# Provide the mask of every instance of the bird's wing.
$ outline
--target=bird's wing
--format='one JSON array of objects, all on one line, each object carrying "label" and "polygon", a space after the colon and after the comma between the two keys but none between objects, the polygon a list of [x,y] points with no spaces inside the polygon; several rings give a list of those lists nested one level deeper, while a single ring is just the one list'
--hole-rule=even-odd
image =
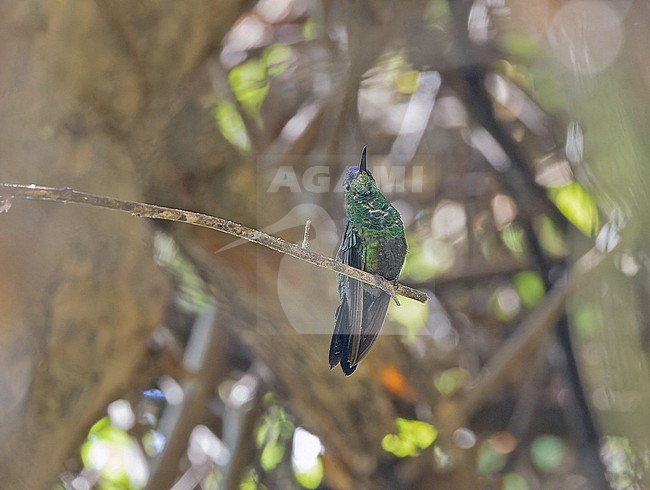
[{"label": "bird's wing", "polygon": [[344,350],[347,349],[347,335],[342,333],[345,324],[347,326],[347,308],[343,301],[339,305],[336,311],[336,322],[330,345],[329,358],[330,368],[333,368],[340,363]]},{"label": "bird's wing", "polygon": [[[341,300],[336,312],[336,322],[330,346],[329,358],[330,366],[333,367],[340,363],[343,371],[347,376],[356,370],[356,365],[367,355],[376,340],[384,321],[390,300],[390,296],[378,288],[340,274],[338,278],[339,293]],[[337,256],[338,261],[362,270],[364,266],[360,240],[348,222]]]},{"label": "bird's wing", "polygon": [[[342,302],[337,309],[335,327],[330,346],[329,360],[331,368],[341,362],[341,367],[347,376],[354,371],[356,363],[349,362],[352,359],[356,359],[360,348],[364,310],[363,306],[364,298],[364,292],[363,283],[343,275],[339,275],[338,279],[339,293]],[[363,261],[360,251],[360,240],[348,221],[337,256],[337,260],[353,267],[363,270]]]},{"label": "bird's wing", "polygon": [[367,355],[377,338],[383,324],[390,301],[390,296],[374,287],[375,291],[366,292],[364,296],[363,329],[360,338],[358,352],[356,358],[350,360],[351,363],[355,364],[361,361]]},{"label": "bird's wing", "polygon": [[349,278],[349,296],[346,301],[348,310],[348,321],[350,332],[348,345],[347,360],[350,366],[356,366],[359,359],[359,352],[365,320],[364,293],[364,284],[359,281]]},{"label": "bird's wing", "polygon": [[[373,345],[383,324],[390,301],[390,296],[377,288],[364,284],[366,291],[364,295],[363,330],[356,362],[359,362],[366,355]],[[406,253],[406,243],[403,237],[383,239],[382,244],[384,251],[383,262],[381,268],[386,278],[390,280],[396,279],[401,269]]]},{"label": "bird's wing", "polygon": [[351,365],[349,361],[349,347],[350,341],[348,313],[348,308],[344,299],[337,309],[336,316],[336,322],[334,332],[332,336],[330,347],[329,358],[330,367],[333,368],[340,362],[343,371],[345,375],[351,375],[355,370],[357,365]]}]

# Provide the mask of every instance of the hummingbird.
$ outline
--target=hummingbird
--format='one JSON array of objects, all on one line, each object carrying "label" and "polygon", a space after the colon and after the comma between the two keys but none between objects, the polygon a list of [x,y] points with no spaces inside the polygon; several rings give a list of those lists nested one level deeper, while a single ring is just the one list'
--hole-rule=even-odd
[{"label": "hummingbird", "polygon": [[[399,213],[380,191],[372,174],[367,168],[366,146],[361,153],[360,165],[348,169],[343,184],[346,216],[345,229],[336,257],[337,261],[396,282],[403,265],[407,250],[403,223]],[[346,377],[354,372],[358,364],[367,354],[375,342],[385,318],[391,296],[379,288],[342,275],[337,274],[337,283],[340,302],[335,315],[336,319],[329,352],[330,369],[340,364]]]}]

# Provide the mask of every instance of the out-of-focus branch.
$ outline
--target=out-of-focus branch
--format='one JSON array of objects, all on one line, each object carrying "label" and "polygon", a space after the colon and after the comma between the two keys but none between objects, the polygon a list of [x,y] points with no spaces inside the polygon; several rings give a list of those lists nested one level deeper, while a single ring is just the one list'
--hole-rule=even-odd
[{"label": "out-of-focus branch", "polygon": [[312,264],[344,275],[379,288],[394,297],[394,293],[425,303],[429,299],[426,293],[401,284],[395,285],[393,282],[344,264],[315,252],[252,228],[221,218],[199,213],[138,202],[122,200],[106,196],[101,196],[82,192],[69,188],[56,188],[32,185],[10,184],[0,184],[0,196],[4,198],[19,198],[83,204],[127,212],[135,216],[186,223],[211,229],[239,237]]},{"label": "out-of-focus branch", "polygon": [[223,373],[224,351],[227,347],[224,337],[225,330],[218,324],[216,308],[210,307],[197,318],[183,361],[187,369],[196,373],[195,377],[183,382],[183,401],[178,405],[167,408],[160,422],[160,430],[165,433],[167,440],[164,450],[153,463],[152,471],[146,489],[171,488],[179,472],[178,463],[187,449],[189,437],[194,427],[203,421],[209,410],[209,401],[215,385]]},{"label": "out-of-focus branch", "polygon": [[414,281],[413,285],[418,288],[433,290],[461,285],[462,284],[475,284],[482,281],[488,281],[498,278],[508,278],[520,272],[531,269],[533,265],[526,261],[515,259],[507,259],[497,261],[487,262],[481,261],[474,263],[463,264],[448,271],[441,275],[426,281]]},{"label": "out-of-focus branch", "polygon": [[554,288],[516,330],[515,334],[500,348],[483,370],[483,375],[476,381],[475,386],[468,394],[459,406],[459,420],[466,420],[479,408],[492,393],[515,363],[521,359],[522,354],[530,350],[552,331],[557,321],[564,313],[565,305],[569,290],[568,285],[564,282]]},{"label": "out-of-focus branch", "polygon": [[483,375],[474,383],[474,387],[459,405],[459,420],[466,420],[476,411],[504,378],[509,369],[531,348],[538,344],[540,340],[551,331],[556,324],[565,314],[565,305],[569,294],[589,281],[593,271],[607,259],[611,260],[611,256],[600,253],[595,248],[586,253],[576,262],[572,272],[568,279],[559,280],[553,288],[522,323],[491,359],[489,363],[483,369]]},{"label": "out-of-focus branch", "polygon": [[[255,453],[257,449],[255,443],[255,432],[259,419],[263,412],[263,406],[262,399],[263,391],[259,385],[255,389],[252,400],[247,408],[242,408],[238,418],[238,428],[237,439],[232,447],[231,457],[228,467],[224,472],[224,480],[222,488],[226,490],[235,490],[239,488],[244,472],[247,467],[255,458]],[[225,420],[224,423],[229,421]]]}]

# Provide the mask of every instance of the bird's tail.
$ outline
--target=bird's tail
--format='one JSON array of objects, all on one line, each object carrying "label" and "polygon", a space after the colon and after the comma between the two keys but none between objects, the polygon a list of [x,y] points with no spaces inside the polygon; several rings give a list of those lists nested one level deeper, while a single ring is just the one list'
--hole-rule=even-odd
[{"label": "bird's tail", "polygon": [[[346,376],[352,374],[358,364],[368,353],[376,340],[384,321],[391,296],[375,288],[363,292],[363,300],[361,304],[361,315],[355,314],[353,319],[350,313],[350,307],[347,303],[347,299],[343,299],[336,312],[336,322],[330,345],[329,360],[331,369],[339,364]],[[352,323],[359,317],[362,324],[356,328]]]}]

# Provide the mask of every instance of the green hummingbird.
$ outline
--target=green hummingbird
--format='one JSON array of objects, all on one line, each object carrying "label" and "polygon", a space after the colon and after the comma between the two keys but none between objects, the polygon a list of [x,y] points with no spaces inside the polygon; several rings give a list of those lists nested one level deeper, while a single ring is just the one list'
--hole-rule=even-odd
[{"label": "green hummingbird", "polygon": [[[396,281],[403,265],[407,249],[404,228],[400,214],[381,193],[371,172],[367,169],[366,150],[364,145],[359,166],[350,168],[344,180],[345,211],[346,217],[345,229],[336,258],[340,262],[373,274],[379,275],[389,280]],[[339,274],[337,280],[340,303],[336,311],[336,320],[329,353],[329,361],[331,369],[340,363],[346,376],[354,372],[358,364],[367,354],[376,340],[385,318],[391,296],[378,288]]]}]

